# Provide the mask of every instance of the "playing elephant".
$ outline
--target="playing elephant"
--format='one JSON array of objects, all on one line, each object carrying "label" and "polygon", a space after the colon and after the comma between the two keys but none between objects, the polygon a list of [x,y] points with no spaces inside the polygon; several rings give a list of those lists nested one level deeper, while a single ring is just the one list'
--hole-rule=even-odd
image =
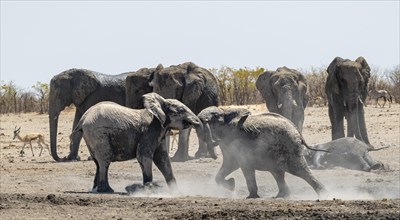
[{"label": "playing elephant", "polygon": [[349,60],[336,57],[328,67],[327,71],[328,73],[325,89],[327,97],[328,103],[329,116],[332,127],[332,140],[345,137],[344,130],[344,117],[347,121],[347,137],[353,137],[353,136],[369,145],[370,143],[368,137],[364,113],[364,103],[368,94],[368,83],[370,75],[370,68],[364,57],[359,57],[354,61]]},{"label": "playing elephant", "polygon": [[269,111],[280,114],[293,122],[301,133],[304,120],[304,110],[306,107],[308,102],[307,83],[306,78],[301,73],[296,70],[285,67],[281,67],[274,71],[267,71],[259,76],[256,82],[256,86],[259,91],[266,102],[266,105]]},{"label": "playing elephant", "polygon": [[72,129],[74,129],[84,113],[92,106],[101,101],[112,101],[122,105],[125,105],[125,79],[128,73],[125,73],[117,75],[107,75],[84,69],[71,69],[54,76],[51,80],[50,84],[49,103],[50,144],[52,157],[57,161],[75,160],[79,160],[78,151],[81,137],[77,136],[75,138],[70,144],[70,151],[68,156],[62,159],[60,159],[57,153],[57,138],[58,120],[60,112],[66,107],[72,104],[76,106],[76,111]]},{"label": "playing elephant", "polygon": [[[197,114],[206,107],[218,105],[218,88],[216,79],[212,73],[205,69],[198,66],[191,62],[187,62],[179,65],[174,65],[164,68],[161,64],[154,68],[149,69],[144,68],[134,73],[129,74],[126,79],[127,95],[127,106],[137,108],[141,106],[140,94],[141,94],[151,90],[154,92],[159,94],[165,98],[171,98],[179,100],[191,109],[196,114]],[[190,159],[188,152],[188,147],[190,128],[180,131],[178,145],[178,149],[172,159],[175,161],[186,161]],[[194,154],[196,158],[207,155],[207,149],[199,147],[198,151]]]},{"label": "playing elephant", "polygon": [[211,148],[217,141],[220,147],[223,157],[222,165],[215,178],[217,184],[221,185],[231,190],[235,189],[235,182],[233,178],[226,180],[224,178],[237,169],[241,168],[246,181],[249,193],[248,198],[259,198],[255,176],[255,170],[269,171],[275,179],[278,185],[279,191],[276,197],[281,197],[286,198],[290,196],[290,191],[285,181],[285,172],[288,172],[305,180],[317,193],[319,197],[323,197],[327,195],[324,187],[311,173],[303,156],[303,147],[307,146],[302,136],[291,121],[280,115],[275,113],[265,113],[257,115],[250,115],[249,111],[245,109],[223,109],[216,107],[209,107],[200,112],[198,116],[203,123],[205,143]]},{"label": "playing elephant", "polygon": [[174,176],[170,162],[168,153],[162,143],[165,137],[166,132],[170,129],[186,129],[192,126],[196,127],[199,133],[203,132],[203,127],[201,121],[190,109],[180,102],[174,99],[165,99],[155,93],[150,93],[143,96],[145,109],[131,109],[112,102],[101,102],[90,108],[82,117],[71,136],[83,136],[93,160],[96,165],[96,171],[93,188],[93,192],[113,192],[108,181],[108,171],[110,163],[116,161],[124,161],[137,158],[142,170],[144,186],[151,186],[153,181],[152,170],[153,161],[163,175],[168,185],[172,189],[176,189],[176,180]]},{"label": "playing elephant", "polygon": [[369,151],[375,151],[387,148],[389,147],[385,147],[376,149],[370,149],[368,145],[361,141],[355,138],[351,137],[346,137],[338,139],[322,144],[318,144],[312,147],[312,148],[321,150],[325,150],[329,152],[306,150],[305,157],[309,165],[317,169],[323,169],[336,166],[343,167],[349,169],[364,171],[368,172],[384,167],[382,163],[373,160],[369,154]]}]

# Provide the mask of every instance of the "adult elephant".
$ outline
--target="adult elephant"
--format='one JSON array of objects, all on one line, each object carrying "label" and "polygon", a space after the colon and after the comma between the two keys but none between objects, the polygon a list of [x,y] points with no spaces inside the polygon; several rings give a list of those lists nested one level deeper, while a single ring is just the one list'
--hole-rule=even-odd
[{"label": "adult elephant", "polygon": [[370,145],[367,132],[364,114],[364,103],[368,93],[368,83],[370,75],[370,68],[366,60],[362,57],[358,57],[355,61],[344,59],[340,57],[336,57],[331,63],[327,69],[328,75],[325,88],[328,101],[329,115],[332,127],[332,140],[338,139],[344,137],[344,126],[343,119],[347,118],[347,137],[353,137],[353,136],[369,145]]},{"label": "adult elephant", "polygon": [[304,110],[306,107],[308,102],[307,83],[306,79],[299,71],[285,67],[281,67],[274,71],[267,71],[259,76],[256,82],[256,86],[259,91],[266,102],[267,109],[271,112],[277,113],[285,117],[294,123],[299,131],[302,132],[302,130],[304,119]]},{"label": "adult elephant", "polygon": [[[218,106],[218,90],[217,81],[213,74],[207,70],[191,62],[187,62],[179,65],[174,65],[164,68],[161,64],[154,68],[144,68],[128,75],[126,79],[127,95],[127,107],[139,108],[143,106],[141,96],[151,90],[165,98],[170,99],[177,99],[187,106],[196,114],[207,107],[212,106]],[[190,128],[180,131],[178,145],[178,149],[172,159],[174,161],[186,161],[190,159],[188,152],[188,147]],[[199,148],[194,157],[203,156],[207,154],[207,149],[203,148]]]},{"label": "adult elephant", "polygon": [[112,101],[125,106],[125,79],[128,73],[125,73],[117,75],[107,75],[84,69],[69,69],[53,77],[50,82],[49,105],[50,142],[52,158],[57,161],[62,161],[79,160],[78,152],[81,136],[74,137],[70,144],[70,151],[68,156],[62,159],[57,155],[57,140],[58,118],[61,111],[66,107],[72,104],[76,106],[76,111],[72,128],[73,130],[87,109],[99,102],[104,101]]}]

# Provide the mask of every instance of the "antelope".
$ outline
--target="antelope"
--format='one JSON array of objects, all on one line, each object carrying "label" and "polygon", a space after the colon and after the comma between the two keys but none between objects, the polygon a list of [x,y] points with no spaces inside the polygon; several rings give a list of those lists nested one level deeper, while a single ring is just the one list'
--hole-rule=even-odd
[{"label": "antelope", "polygon": [[[374,99],[376,103],[375,108],[378,104],[382,109],[388,100],[389,103],[389,108],[391,107],[392,97],[390,93],[388,91],[384,90],[379,90],[373,89],[369,91],[369,93],[370,99]],[[384,102],[382,106],[380,105],[378,101],[381,98],[383,98]]]},{"label": "antelope", "polygon": [[49,145],[45,143],[44,139],[44,135],[41,133],[30,133],[25,135],[21,137],[20,135],[20,131],[21,127],[18,128],[18,130],[16,126],[14,130],[14,134],[13,141],[16,137],[17,138],[22,142],[24,143],[24,144],[21,151],[20,150],[20,155],[21,157],[24,153],[24,149],[25,145],[29,143],[29,144],[31,148],[32,154],[34,157],[34,154],[32,146],[32,141],[38,140],[37,141],[38,145],[42,148],[41,149],[39,156],[41,156],[43,149],[43,144],[47,146],[50,155],[50,152]]},{"label": "antelope", "polygon": [[[168,136],[172,136],[172,139],[171,148],[170,150],[173,150],[174,141],[175,142],[177,142],[177,135],[179,134],[179,130],[174,130],[170,129],[166,134]],[[169,151],[169,149],[167,150]]]}]

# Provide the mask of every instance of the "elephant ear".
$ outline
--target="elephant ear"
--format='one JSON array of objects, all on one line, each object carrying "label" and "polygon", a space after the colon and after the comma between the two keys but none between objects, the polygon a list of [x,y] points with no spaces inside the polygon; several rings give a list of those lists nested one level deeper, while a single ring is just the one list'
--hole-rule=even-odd
[{"label": "elephant ear", "polygon": [[371,69],[367,62],[364,58],[365,57],[360,56],[354,61],[361,65],[361,69],[360,71],[364,81],[362,89],[363,89],[362,93],[363,97],[363,100],[364,102],[368,94],[368,82],[370,77],[370,73]]},{"label": "elephant ear", "polygon": [[338,82],[336,77],[338,69],[338,66],[345,60],[340,57],[336,57],[330,64],[327,69],[328,74],[326,86],[327,89],[331,89],[333,93],[338,94],[339,94],[339,87]]},{"label": "elephant ear", "polygon": [[143,99],[144,107],[158,119],[163,127],[166,121],[166,115],[162,108],[163,102],[164,104],[166,100],[162,97],[159,95],[155,93],[149,93],[144,95],[143,94]]},{"label": "elephant ear", "polygon": [[238,126],[241,126],[247,118],[251,113],[249,110],[241,108],[232,108],[228,109],[225,109],[224,112],[224,122],[228,124],[236,122]]},{"label": "elephant ear", "polygon": [[195,70],[192,70],[192,72],[188,72],[185,76],[185,84],[182,96],[182,102],[190,108],[191,110],[195,111],[196,109],[196,102],[202,94],[205,87],[205,78],[203,74],[198,72],[195,72]]},{"label": "elephant ear", "polygon": [[265,72],[259,76],[256,82],[256,86],[266,103],[267,109],[271,112],[277,112],[277,102],[276,98],[273,94],[273,86],[274,80],[272,79],[276,72],[277,71],[267,71]]},{"label": "elephant ear", "polygon": [[307,105],[309,100],[309,96],[308,85],[306,77],[303,74],[296,70],[294,70],[298,77],[297,81],[301,95],[303,103],[303,105],[304,109]]},{"label": "elephant ear", "polygon": [[75,106],[78,106],[82,104],[88,96],[94,92],[100,85],[97,75],[101,74],[88,70],[78,70],[71,73],[72,95],[73,102]]},{"label": "elephant ear", "polygon": [[153,87],[150,84],[151,80],[152,80],[155,69],[141,68],[143,69],[140,69],[136,72],[129,73],[126,78],[125,82],[126,88],[126,106],[130,108],[138,109],[143,108],[142,96],[153,91]]}]

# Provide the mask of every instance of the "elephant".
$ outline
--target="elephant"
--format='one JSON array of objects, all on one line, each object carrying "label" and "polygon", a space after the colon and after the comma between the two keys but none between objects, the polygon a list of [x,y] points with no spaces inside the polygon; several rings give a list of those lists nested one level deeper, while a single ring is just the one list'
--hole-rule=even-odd
[{"label": "elephant", "polygon": [[360,56],[354,61],[337,57],[331,62],[327,69],[328,75],[326,80],[325,91],[327,96],[329,116],[332,127],[332,141],[344,137],[345,137],[343,121],[345,117],[347,121],[347,136],[352,137],[354,136],[358,139],[369,145],[373,148],[369,141],[366,126],[364,112],[364,103],[368,94],[368,83],[370,76],[370,68],[366,60]]},{"label": "elephant", "polygon": [[270,112],[277,113],[285,117],[294,123],[300,132],[302,132],[304,117],[304,111],[308,103],[309,98],[307,90],[307,80],[299,71],[285,67],[281,67],[274,71],[267,71],[259,76],[256,82],[256,86],[259,91],[266,102],[266,106]]},{"label": "elephant", "polygon": [[222,186],[230,190],[234,190],[235,186],[235,180],[231,178],[225,181],[225,177],[237,169],[241,168],[246,181],[249,194],[248,198],[259,198],[255,176],[255,170],[269,171],[276,180],[279,190],[276,198],[289,198],[290,191],[285,181],[285,172],[288,172],[305,180],[316,192],[321,199],[328,195],[325,188],[312,174],[308,167],[303,155],[303,146],[308,147],[302,136],[293,123],[286,118],[276,113],[265,113],[251,116],[248,110],[235,108],[227,109],[223,109],[213,106],[203,110],[198,115],[203,124],[205,142],[210,150],[215,143],[219,144],[222,153],[223,159],[222,165],[215,178],[217,184]]},{"label": "elephant", "polygon": [[[214,75],[207,70],[198,66],[190,61],[179,65],[173,65],[165,68],[160,64],[155,68],[144,68],[134,73],[129,74],[126,79],[126,86],[127,90],[126,101],[128,107],[139,108],[144,104],[141,104],[140,96],[149,91],[157,93],[166,98],[172,98],[180,101],[191,109],[196,114],[208,106],[218,106],[218,88],[217,81]],[[188,152],[188,145],[190,128],[179,132],[178,150],[172,158],[173,161],[186,161],[190,159]],[[195,155],[196,158],[207,155],[207,148],[199,148]]]},{"label": "elephant", "polygon": [[49,97],[49,117],[51,154],[55,161],[64,161],[79,160],[78,151],[81,137],[77,136],[75,138],[70,144],[70,152],[68,156],[62,159],[57,155],[57,140],[58,118],[61,111],[66,107],[72,104],[76,106],[76,111],[72,129],[74,129],[84,113],[92,106],[101,101],[112,101],[125,106],[125,78],[130,73],[124,73],[117,75],[106,75],[94,71],[83,69],[70,69],[56,75],[51,79]]},{"label": "elephant", "polygon": [[177,100],[173,99],[166,99],[155,93],[149,93],[143,96],[145,109],[132,109],[113,102],[104,101],[93,106],[85,112],[70,137],[79,136],[83,136],[93,160],[96,165],[96,171],[92,192],[111,193],[115,191],[110,187],[108,180],[108,172],[110,163],[116,161],[124,161],[137,158],[142,170],[143,178],[143,186],[153,186],[152,165],[153,161],[163,175],[168,185],[171,190],[177,190],[177,186],[167,151],[162,142],[168,129],[185,129],[191,126],[195,126],[198,130],[199,134],[203,131],[203,126],[199,118],[186,106]]},{"label": "elephant", "polygon": [[381,163],[373,160],[368,152],[371,151],[375,151],[387,148],[389,147],[385,147],[376,149],[370,149],[368,145],[361,141],[355,138],[351,137],[346,137],[338,139],[323,144],[319,144],[311,147],[317,149],[327,150],[329,152],[315,151],[306,150],[305,157],[309,165],[318,169],[325,169],[325,168],[338,166],[350,169],[364,171],[369,172],[383,167],[385,166]]}]

